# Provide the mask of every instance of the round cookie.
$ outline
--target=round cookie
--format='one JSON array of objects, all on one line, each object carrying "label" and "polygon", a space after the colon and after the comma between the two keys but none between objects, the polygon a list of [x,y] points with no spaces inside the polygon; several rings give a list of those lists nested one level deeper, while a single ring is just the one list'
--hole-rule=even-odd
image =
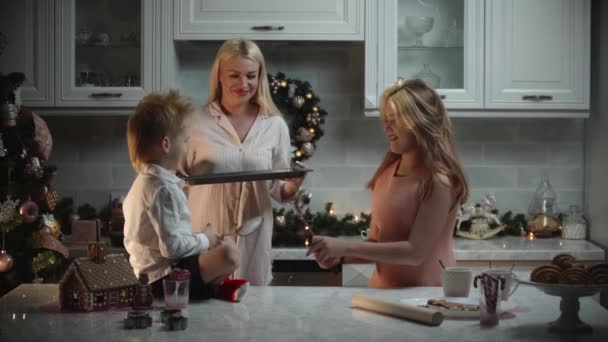
[{"label": "round cookie", "polygon": [[561,269],[563,270],[567,269],[571,267],[573,263],[576,263],[576,258],[569,254],[557,254],[552,260],[552,264],[557,266]]},{"label": "round cookie", "polygon": [[599,263],[601,264],[596,264],[589,267],[588,268],[587,270],[591,275],[594,281],[594,284],[599,285],[608,285],[608,263]]},{"label": "round cookie", "polygon": [[559,282],[559,278],[561,270],[558,266],[554,265],[543,265],[538,267],[533,270],[530,276],[530,280],[534,282],[552,284],[556,284]]},{"label": "round cookie", "polygon": [[580,285],[590,285],[594,283],[594,281],[590,273],[585,270],[581,268],[572,268],[565,270],[561,271],[559,278],[559,284]]}]

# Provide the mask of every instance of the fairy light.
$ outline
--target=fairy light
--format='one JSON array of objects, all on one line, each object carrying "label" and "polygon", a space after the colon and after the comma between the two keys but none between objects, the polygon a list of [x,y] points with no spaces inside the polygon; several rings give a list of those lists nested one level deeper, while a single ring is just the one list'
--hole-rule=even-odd
[{"label": "fairy light", "polygon": [[296,157],[300,157],[302,156],[302,152],[300,150],[296,150],[298,151],[295,151],[295,155]]},{"label": "fairy light", "polygon": [[333,216],[334,214],[335,216],[335,212],[333,208],[329,210],[329,214]]},{"label": "fairy light", "polygon": [[312,93],[308,93],[305,95],[306,99],[312,99],[313,95]]},{"label": "fairy light", "polygon": [[305,247],[308,248],[309,246],[309,242],[308,237],[305,241]]},{"label": "fairy light", "polygon": [[310,128],[309,131],[310,133],[314,134],[315,133],[315,129],[314,128]]},{"label": "fairy light", "polygon": [[317,106],[313,106],[312,109],[314,112],[318,112],[318,107]]},{"label": "fairy light", "polygon": [[283,80],[280,82],[280,86],[283,87],[287,87],[287,81]]},{"label": "fairy light", "polygon": [[355,222],[359,222],[360,219],[358,215],[354,215],[353,220]]},{"label": "fairy light", "polygon": [[528,235],[528,240],[534,240],[535,238],[535,236],[533,232],[530,232]]}]

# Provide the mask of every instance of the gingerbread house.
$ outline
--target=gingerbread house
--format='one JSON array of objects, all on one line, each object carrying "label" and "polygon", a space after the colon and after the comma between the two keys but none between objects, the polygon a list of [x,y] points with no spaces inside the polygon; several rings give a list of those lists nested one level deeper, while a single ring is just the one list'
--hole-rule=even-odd
[{"label": "gingerbread house", "polygon": [[84,311],[103,310],[113,307],[122,307],[131,306],[137,289],[138,283],[127,257],[122,254],[105,255],[101,260],[87,257],[74,260],[65,273],[60,283],[60,304],[62,309]]}]

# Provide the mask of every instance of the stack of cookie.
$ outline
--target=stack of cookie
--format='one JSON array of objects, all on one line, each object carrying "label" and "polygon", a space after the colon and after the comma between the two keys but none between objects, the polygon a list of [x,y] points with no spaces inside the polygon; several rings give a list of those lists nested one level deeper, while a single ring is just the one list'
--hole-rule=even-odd
[{"label": "stack of cookie", "polygon": [[608,285],[608,263],[601,263],[585,267],[583,263],[578,262],[572,255],[566,254],[560,254],[554,257],[551,264],[543,265],[536,268],[531,272],[530,280],[534,282],[549,284],[594,285]]}]

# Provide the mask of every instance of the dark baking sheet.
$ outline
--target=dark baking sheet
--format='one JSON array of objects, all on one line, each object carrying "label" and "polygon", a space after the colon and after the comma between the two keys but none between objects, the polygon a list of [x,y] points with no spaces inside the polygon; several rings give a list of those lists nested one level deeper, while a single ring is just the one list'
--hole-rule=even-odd
[{"label": "dark baking sheet", "polygon": [[312,169],[288,168],[284,169],[258,170],[235,172],[221,173],[192,176],[185,178],[186,182],[192,185],[211,184],[224,183],[265,180],[280,179],[303,177],[307,173],[313,171]]}]

